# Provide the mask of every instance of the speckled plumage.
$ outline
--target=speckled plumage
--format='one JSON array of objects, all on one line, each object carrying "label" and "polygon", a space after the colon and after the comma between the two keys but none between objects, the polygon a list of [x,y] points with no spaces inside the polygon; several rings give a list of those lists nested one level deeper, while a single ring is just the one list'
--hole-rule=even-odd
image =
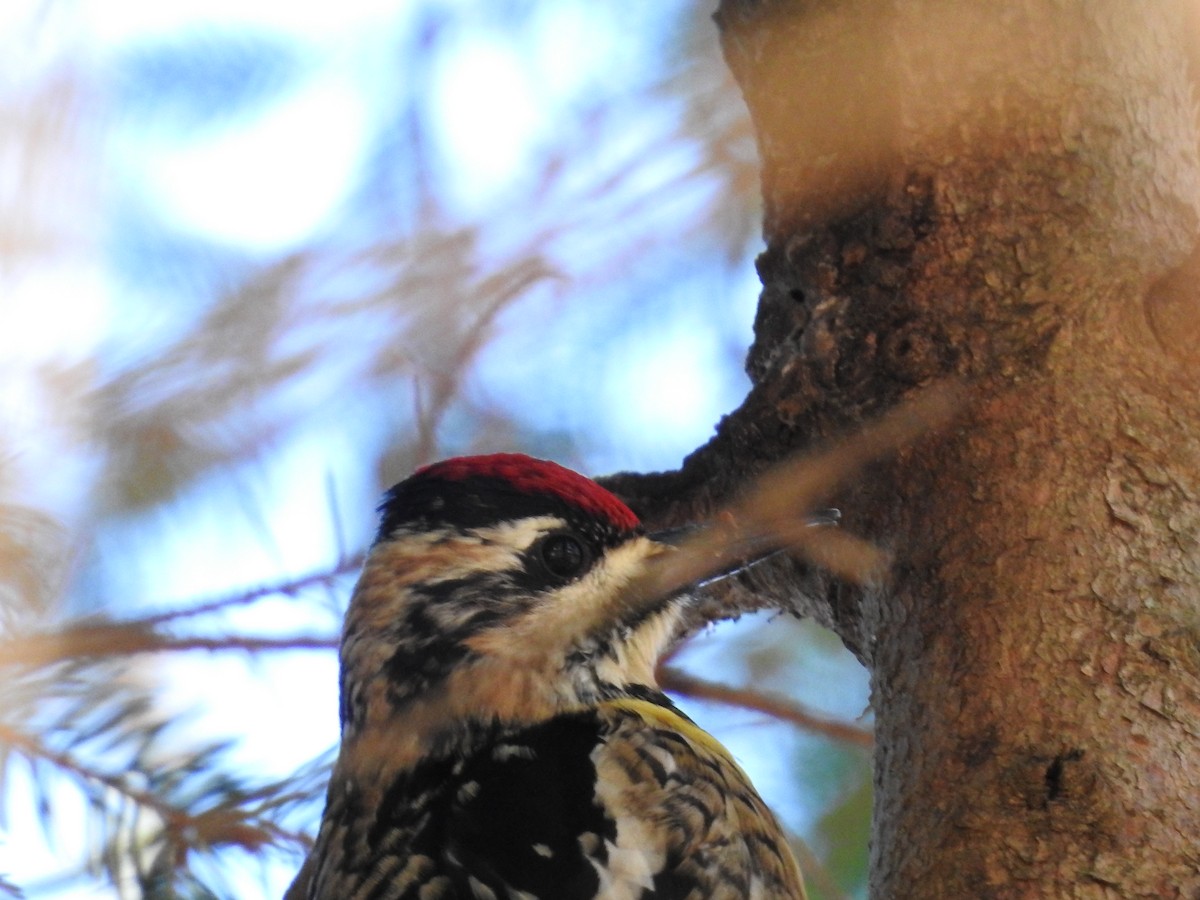
[{"label": "speckled plumage", "polygon": [[[654,685],[653,665],[673,635],[682,597],[622,599],[648,564],[667,549],[642,535],[633,514],[593,482],[559,467],[513,454],[451,461],[420,471],[388,494],[381,530],[348,610],[342,645],[342,742],[317,843],[285,900],[436,900],[440,898],[712,900],[804,898],[800,874],[774,818],[728,753],[677,709]],[[565,536],[581,545],[582,563],[568,570],[544,555],[547,542]],[[515,504],[521,517],[504,517]]]},{"label": "speckled plumage", "polygon": [[473,735],[468,753],[454,752],[392,776],[378,803],[371,803],[364,786],[353,782],[333,786],[318,849],[323,860],[312,876],[311,897],[404,900],[490,896],[569,900],[589,898],[691,898],[695,900],[802,897],[799,874],[770,812],[724,749],[658,695],[650,699],[618,699],[521,729]]}]

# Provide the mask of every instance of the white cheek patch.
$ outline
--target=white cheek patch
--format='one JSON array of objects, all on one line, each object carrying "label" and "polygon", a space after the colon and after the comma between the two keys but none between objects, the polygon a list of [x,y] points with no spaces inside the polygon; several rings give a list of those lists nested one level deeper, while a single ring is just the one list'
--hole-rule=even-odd
[{"label": "white cheek patch", "polygon": [[[607,550],[580,579],[527,596],[525,610],[463,640],[476,655],[472,665],[472,688],[486,709],[501,704],[503,692],[506,713],[531,715],[534,709],[553,710],[592,702],[610,687],[629,684],[655,685],[655,662],[675,634],[681,608],[672,598],[646,597],[638,586],[648,560],[664,552],[662,546],[640,536]],[[549,519],[536,528],[515,525],[506,535],[506,540],[539,540],[558,520]]]},{"label": "white cheek patch", "polygon": [[591,631],[607,630],[606,625],[615,626],[623,608],[624,594],[628,592],[639,575],[644,572],[647,558],[659,552],[656,545],[644,538],[634,538],[607,551],[583,577],[556,590],[548,598],[551,602],[540,605],[530,612],[529,618],[542,620],[550,627],[562,628],[559,632],[581,634]]},{"label": "white cheek patch", "polygon": [[[546,591],[519,617],[472,638],[469,643],[477,651],[513,658],[544,659],[556,650],[561,653],[571,649],[563,642],[564,636],[582,637],[608,631],[623,617],[623,594],[644,570],[646,559],[660,552],[659,546],[644,538],[634,538],[605,552],[581,578]],[[526,550],[540,537],[563,526],[562,521],[552,516],[504,526],[504,539],[511,544],[522,541]]]}]

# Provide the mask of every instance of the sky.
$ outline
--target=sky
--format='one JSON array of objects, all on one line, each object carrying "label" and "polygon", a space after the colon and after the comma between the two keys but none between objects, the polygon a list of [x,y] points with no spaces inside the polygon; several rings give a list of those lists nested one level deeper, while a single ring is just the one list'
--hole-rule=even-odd
[{"label": "sky", "polygon": [[[410,90],[427,97],[424,161],[438,197],[438,225],[449,234],[483,220],[495,225],[471,231],[473,259],[491,262],[530,245],[560,274],[505,309],[462,390],[468,406],[445,421],[444,444],[472,440],[471,409],[501,409],[524,434],[562,435],[574,463],[589,473],[675,468],[739,402],[748,386],[740,361],[751,339],[757,289],[751,241],[734,265],[699,266],[687,252],[716,256],[710,248],[667,247],[632,265],[625,282],[587,268],[589,257],[638,259],[635,233],[589,225],[605,204],[627,203],[643,224],[686,237],[720,185],[687,175],[697,167],[696,149],[672,139],[671,105],[627,113],[584,153],[577,145],[566,175],[548,186],[537,171],[569,122],[589,117],[601,97],[638,89],[683,3],[604,9],[582,2],[511,4],[524,14],[507,19],[485,0],[342,0],[335,4],[194,0],[44,4],[27,0],[0,11],[37,41],[8,40],[5,70],[33,84],[62,69],[93,89],[106,114],[68,153],[99,147],[77,184],[53,185],[50,207],[70,265],[37,266],[5,286],[7,301],[0,310],[0,366],[11,387],[0,409],[16,444],[19,471],[4,494],[70,523],[85,522],[103,465],[78,449],[90,415],[86,390],[65,393],[77,405],[47,402],[46,365],[75,373],[86,385],[124,370],[194,324],[200,307],[194,297],[230,261],[244,269],[356,231],[363,208],[383,219],[419,207],[409,183],[366,178],[404,124],[394,116]],[[98,554],[123,561],[104,573],[110,590],[137,603],[167,607],[325,568],[370,537],[375,473],[363,464],[371,429],[312,417],[281,436],[253,466],[252,488],[196,481],[171,514],[132,520],[97,537]],[[336,663],[331,654],[297,653],[265,662],[235,655],[174,657],[163,672],[163,703],[179,714],[183,733],[237,735],[244,765],[285,773],[336,742]],[[785,796],[800,738],[752,713],[700,708],[768,795]],[[335,632],[338,611],[279,599],[255,604],[210,625],[282,634]],[[50,847],[36,832],[13,830],[0,842],[0,871],[21,884],[35,884],[81,850],[65,831]],[[729,658],[727,640],[759,641],[765,617],[750,617],[690,646],[684,659],[705,670]],[[845,673],[824,697],[830,713],[858,715],[865,703],[865,676],[831,651],[823,663]],[[292,872],[248,866],[234,876],[247,896],[280,894]],[[331,362],[324,384],[306,384],[290,401],[338,394],[345,374]],[[584,226],[561,233],[539,219],[549,209],[577,209]],[[628,173],[597,202],[587,187],[612,171]],[[793,800],[784,817],[798,828],[820,812]],[[9,796],[10,815],[30,802],[18,785]],[[83,896],[78,885],[36,896]],[[813,677],[800,661],[789,678]],[[382,196],[364,204],[364,184]],[[213,694],[240,699],[213,707]],[[638,207],[642,195],[669,199]]]}]

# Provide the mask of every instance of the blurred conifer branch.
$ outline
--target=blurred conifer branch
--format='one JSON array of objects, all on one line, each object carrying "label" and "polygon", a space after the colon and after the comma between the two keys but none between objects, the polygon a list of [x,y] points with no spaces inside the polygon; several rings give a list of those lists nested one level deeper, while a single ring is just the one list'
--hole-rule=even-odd
[{"label": "blurred conifer branch", "polygon": [[[65,536],[63,529],[55,520],[43,512],[26,506],[0,503],[0,633],[22,621],[38,619],[49,614],[59,597],[61,589],[61,558]],[[0,463],[0,475],[4,471]]]},{"label": "blurred conifer branch", "polygon": [[[210,260],[183,275],[211,283],[146,287],[156,315],[176,303],[194,319],[122,354],[112,347],[74,365],[46,363],[47,405],[71,425],[72,449],[98,467],[78,489],[86,512],[68,527],[33,507],[3,502],[8,471],[0,471],[0,803],[8,803],[10,776],[18,759],[32,776],[38,815],[47,834],[65,834],[73,821],[61,785],[86,802],[91,850],[89,875],[111,879],[124,896],[207,896],[220,891],[222,852],[239,848],[253,855],[293,852],[318,819],[330,758],[320,757],[286,779],[255,778],[229,761],[226,743],[197,740],[162,706],[155,655],[194,651],[268,654],[337,646],[332,633],[258,634],[228,625],[223,616],[271,597],[341,599],[362,558],[352,552],[328,570],[138,615],[132,598],[65,581],[93,538],[139,517],[154,527],[168,515],[187,514],[188,498],[212,484],[242,492],[294,430],[351,403],[370,410],[380,425],[365,449],[382,481],[446,450],[447,421],[460,416],[482,424],[457,443],[522,443],[530,437],[500,412],[464,397],[473,363],[502,328],[504,315],[536,291],[597,297],[622,273],[638,267],[660,269],[663,256],[697,241],[737,259],[759,232],[758,179],[753,136],[732,79],[718,57],[695,48],[715,41],[705,9],[689,17],[678,63],[641,98],[606,98],[547,151],[529,192],[506,207],[502,221],[463,221],[422,178],[420,216],[406,226],[371,209],[369,217],[273,260],[170,234],[167,249]],[[19,197],[0,196],[9,211],[0,241],[4,263],[54,267],[79,248],[81,203],[60,203],[59,194],[85,195],[106,155],[96,145],[106,111],[89,88],[87,72],[68,56],[26,97],[9,133],[23,136]],[[705,195],[694,216],[665,218],[680,196]],[[0,895],[19,893],[0,868]],[[46,3],[50,25],[67,5]],[[766,702],[745,691],[739,697],[752,709]],[[670,112],[655,123],[644,104]],[[78,616],[75,603],[105,616]],[[41,476],[63,477],[56,461]],[[150,269],[170,267],[171,259],[144,263]],[[0,115],[10,99],[0,90]]]},{"label": "blurred conifer branch", "polygon": [[172,610],[156,613],[131,621],[131,623],[147,627],[156,627],[176,620],[201,616],[224,610],[236,606],[244,606],[272,596],[284,596],[295,599],[304,592],[319,586],[330,593],[346,576],[356,574],[363,562],[363,554],[353,554],[347,556],[332,568],[282,582],[262,586],[209,600],[199,599],[194,603]]},{"label": "blurred conifer branch", "polygon": [[320,802],[330,758],[318,759],[289,779],[261,782],[235,774],[222,759],[229,745],[217,741],[197,746],[172,734],[172,722],[156,710],[152,689],[141,684],[123,662],[106,661],[60,663],[36,669],[7,666],[0,692],[0,794],[15,757],[24,760],[30,776],[43,829],[62,838],[67,815],[58,809],[64,798],[57,786],[69,783],[88,806],[87,832],[96,840],[90,869],[118,886],[137,882],[145,896],[171,896],[170,884],[187,879],[195,858],[234,846],[255,854],[269,847],[298,852],[307,845],[304,833],[283,823],[297,811]]},{"label": "blurred conifer branch", "polygon": [[761,712],[809,732],[822,735],[833,740],[868,749],[875,744],[871,729],[852,725],[816,714],[795,701],[747,688],[737,688],[694,676],[676,667],[666,666],[658,671],[661,686],[669,692]]}]

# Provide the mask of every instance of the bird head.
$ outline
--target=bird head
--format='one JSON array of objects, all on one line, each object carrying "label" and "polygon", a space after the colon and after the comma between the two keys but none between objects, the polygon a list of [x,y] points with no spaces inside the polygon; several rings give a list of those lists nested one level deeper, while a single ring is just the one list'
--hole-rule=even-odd
[{"label": "bird head", "polygon": [[516,454],[454,458],[422,468],[387,492],[380,509],[381,525],[348,609],[341,643],[343,742],[369,732],[386,733],[394,757],[397,742],[423,747],[474,723],[528,724],[654,683],[654,663],[674,635],[680,607],[680,590],[658,595],[648,588],[647,572],[673,548],[645,534],[634,512],[595,482],[557,464]]}]

